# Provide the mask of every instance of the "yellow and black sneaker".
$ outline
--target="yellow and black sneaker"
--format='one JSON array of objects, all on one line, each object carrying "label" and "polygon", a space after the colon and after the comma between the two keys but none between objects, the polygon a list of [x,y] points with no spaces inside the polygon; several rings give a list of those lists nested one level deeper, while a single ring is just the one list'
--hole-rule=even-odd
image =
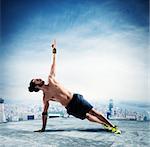
[{"label": "yellow and black sneaker", "polygon": [[110,125],[104,124],[103,126],[105,130],[110,131],[112,131],[112,127],[108,126]]},{"label": "yellow and black sneaker", "polygon": [[116,134],[121,134],[121,131],[119,130],[117,126],[113,126],[112,128],[112,132]]},{"label": "yellow and black sneaker", "polygon": [[106,124],[103,125],[103,126],[105,130],[108,130],[106,131],[112,132],[116,134],[121,134],[121,131],[117,128],[119,127],[115,126],[112,127]]}]

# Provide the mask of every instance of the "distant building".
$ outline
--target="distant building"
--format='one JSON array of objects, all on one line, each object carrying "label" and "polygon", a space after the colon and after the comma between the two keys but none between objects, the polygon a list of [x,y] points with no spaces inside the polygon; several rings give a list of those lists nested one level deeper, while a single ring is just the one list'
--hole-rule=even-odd
[{"label": "distant building", "polygon": [[6,120],[4,110],[4,99],[0,98],[0,123],[5,122],[6,122]]},{"label": "distant building", "polygon": [[109,111],[112,115],[113,104],[113,100],[111,98],[109,101]]},{"label": "distant building", "polygon": [[149,111],[145,111],[144,113],[144,117],[143,120],[146,121],[150,121],[150,112]]},{"label": "distant building", "polygon": [[111,99],[110,98],[109,102],[107,114],[107,117],[109,120],[112,115],[113,111],[113,100]]},{"label": "distant building", "polygon": [[108,110],[107,115],[107,119],[110,119],[111,114],[110,113]]},{"label": "distant building", "polygon": [[34,120],[34,115],[27,115],[27,120]]}]

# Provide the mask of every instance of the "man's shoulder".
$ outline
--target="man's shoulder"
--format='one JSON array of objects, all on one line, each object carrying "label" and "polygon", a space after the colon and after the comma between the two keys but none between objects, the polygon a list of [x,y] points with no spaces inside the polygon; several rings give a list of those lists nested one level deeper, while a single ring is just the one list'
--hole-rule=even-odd
[{"label": "man's shoulder", "polygon": [[58,82],[55,77],[50,75],[48,78],[48,83],[51,84],[49,83],[55,84],[53,83],[58,83]]}]

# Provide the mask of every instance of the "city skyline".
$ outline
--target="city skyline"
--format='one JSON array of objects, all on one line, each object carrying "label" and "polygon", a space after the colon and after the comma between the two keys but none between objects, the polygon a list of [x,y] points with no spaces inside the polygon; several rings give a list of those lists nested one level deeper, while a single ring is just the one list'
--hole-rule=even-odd
[{"label": "city skyline", "polygon": [[1,0],[1,49],[0,60],[2,64],[2,68],[0,84],[0,89],[1,97],[10,99],[10,101],[19,101],[24,103],[29,102],[42,101],[42,93],[29,93],[28,90],[29,83],[32,78],[40,77],[47,82],[51,60],[51,54],[50,43],[56,38],[58,51],[57,58],[57,67],[56,78],[67,88],[71,91],[83,94],[87,99],[97,101],[107,101],[111,98],[115,98],[119,101],[135,101],[149,103],[150,94],[148,90],[149,63],[148,58],[148,44],[149,16],[148,10],[149,6],[149,1],[135,0],[128,0],[125,2],[117,0],[104,1],[92,0],[94,1],[84,0],[76,0],[58,1],[45,0],[44,2],[40,0],[23,1],[15,0],[14,1],[8,0],[7,1]]}]

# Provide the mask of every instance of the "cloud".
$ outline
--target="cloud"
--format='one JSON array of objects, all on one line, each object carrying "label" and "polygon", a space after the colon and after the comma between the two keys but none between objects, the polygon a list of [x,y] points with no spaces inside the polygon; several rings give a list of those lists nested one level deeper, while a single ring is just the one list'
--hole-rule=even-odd
[{"label": "cloud", "polygon": [[[106,100],[113,97],[120,100],[122,99],[133,100],[146,101],[148,96],[147,93],[147,74],[146,63],[143,57],[146,57],[146,53],[143,50],[143,45],[138,45],[136,39],[134,38],[133,42],[130,42],[130,38],[132,38],[133,32],[136,37],[140,30],[125,32],[115,32],[110,36],[89,36],[86,38],[80,36],[80,27],[77,32],[73,30],[64,35],[55,36],[58,38],[57,71],[57,79],[67,88],[74,92],[78,92],[83,94],[91,100],[97,101],[101,101]],[[41,46],[34,49],[34,43],[30,50],[21,50],[20,52],[16,52],[12,58],[10,58],[6,64],[7,70],[10,74],[8,78],[12,80],[9,85],[9,88],[15,80],[13,87],[11,87],[9,92],[5,93],[9,97],[20,98],[28,100],[35,99],[33,95],[30,96],[27,90],[28,84],[31,78],[40,77],[46,80],[49,73],[50,63],[50,51],[48,46],[40,52],[40,48],[46,47],[40,39]],[[17,93],[15,92],[17,89]]]}]

